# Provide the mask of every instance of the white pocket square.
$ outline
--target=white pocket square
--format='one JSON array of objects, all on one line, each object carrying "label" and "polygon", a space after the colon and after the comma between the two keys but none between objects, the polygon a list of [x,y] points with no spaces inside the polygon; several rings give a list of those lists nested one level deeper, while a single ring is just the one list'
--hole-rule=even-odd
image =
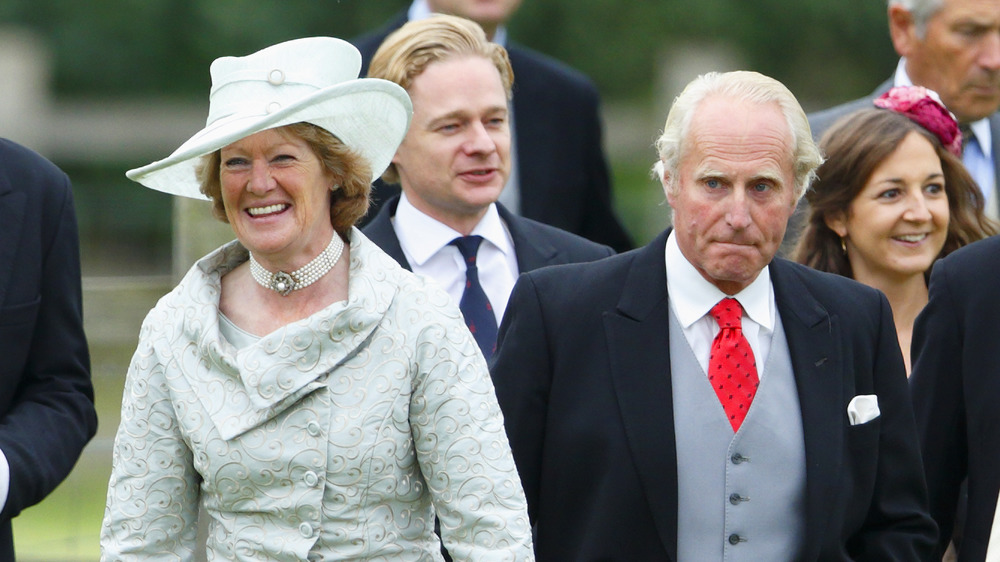
[{"label": "white pocket square", "polygon": [[877,396],[875,395],[857,395],[851,401],[848,406],[848,415],[851,426],[858,425],[866,423],[878,417],[880,413]]}]

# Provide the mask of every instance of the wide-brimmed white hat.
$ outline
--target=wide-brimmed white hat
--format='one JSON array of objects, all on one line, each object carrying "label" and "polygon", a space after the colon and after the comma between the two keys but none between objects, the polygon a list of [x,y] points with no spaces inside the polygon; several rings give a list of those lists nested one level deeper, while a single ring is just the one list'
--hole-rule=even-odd
[{"label": "wide-brimmed white hat", "polygon": [[127,172],[127,177],[147,187],[176,195],[204,199],[195,171],[198,158],[260,131],[300,122],[308,122],[327,130],[368,161],[371,167],[373,182],[387,168],[406,132],[412,115],[412,105],[406,91],[395,83],[379,79],[358,79],[362,55],[347,41],[329,37],[310,37],[280,43],[246,56],[217,58],[211,65],[212,87],[207,125],[166,158]]}]

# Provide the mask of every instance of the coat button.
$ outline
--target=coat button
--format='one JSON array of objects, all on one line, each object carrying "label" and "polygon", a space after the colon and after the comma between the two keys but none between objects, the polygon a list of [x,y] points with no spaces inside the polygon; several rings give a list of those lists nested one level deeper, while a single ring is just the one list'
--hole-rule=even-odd
[{"label": "coat button", "polygon": [[735,545],[744,540],[746,540],[739,536],[741,535],[735,534],[731,534],[728,538],[728,542],[732,545]]},{"label": "coat button", "polygon": [[267,114],[271,114],[276,112],[282,108],[282,106],[278,101],[273,101],[268,103],[265,109]]},{"label": "coat button", "polygon": [[734,453],[731,457],[731,462],[734,464],[740,464],[750,460],[746,457],[745,457],[739,453]]},{"label": "coat button", "polygon": [[734,493],[729,496],[729,502],[734,505],[738,505],[743,499],[739,494],[735,493]]},{"label": "coat button", "polygon": [[319,423],[314,420],[308,422],[306,429],[308,434],[314,437],[318,437],[321,433],[321,429]]},{"label": "coat button", "polygon": [[316,473],[311,471],[309,471],[304,474],[303,479],[306,484],[311,487],[316,486],[319,480],[319,479]]},{"label": "coat button", "polygon": [[299,531],[302,536],[306,538],[310,538],[313,533],[313,528],[311,524],[307,522],[303,522],[299,527]]}]

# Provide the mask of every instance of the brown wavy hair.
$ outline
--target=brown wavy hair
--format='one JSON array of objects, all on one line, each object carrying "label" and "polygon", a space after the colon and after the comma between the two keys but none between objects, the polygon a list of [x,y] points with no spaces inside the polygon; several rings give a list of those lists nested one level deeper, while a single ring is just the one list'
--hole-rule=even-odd
[{"label": "brown wavy hair", "polygon": [[[331,223],[337,233],[346,238],[352,226],[367,213],[369,203],[371,170],[367,161],[328,131],[311,123],[302,122],[277,128],[306,142],[339,187],[332,193],[330,213]],[[223,222],[228,223],[221,191],[220,169],[221,163],[221,149],[200,158],[196,171],[201,191],[213,201],[213,215]]]},{"label": "brown wavy hair", "polygon": [[979,188],[959,158],[945,149],[937,137],[905,116],[888,110],[872,108],[859,110],[838,120],[821,138],[820,145],[826,156],[826,161],[817,171],[818,178],[805,196],[809,206],[808,220],[793,253],[793,259],[812,268],[853,278],[853,272],[847,256],[841,246],[841,239],[826,223],[826,217],[849,214],[850,205],[862,190],[878,166],[893,153],[907,135],[914,131],[932,144],[941,161],[950,216],[946,239],[938,258],[943,257],[962,246],[997,233],[999,226],[984,215],[984,198]]}]

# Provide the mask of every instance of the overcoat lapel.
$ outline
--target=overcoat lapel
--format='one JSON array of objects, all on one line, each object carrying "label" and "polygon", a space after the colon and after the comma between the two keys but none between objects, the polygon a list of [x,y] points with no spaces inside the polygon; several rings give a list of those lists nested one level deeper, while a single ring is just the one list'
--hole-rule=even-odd
[{"label": "overcoat lapel", "polygon": [[399,200],[399,196],[395,196],[385,203],[374,218],[364,227],[363,234],[397,262],[405,269],[412,271],[412,268],[408,262],[403,251],[390,219],[395,215]]},{"label": "overcoat lapel", "polygon": [[668,338],[669,314],[667,299],[664,253],[666,237],[666,233],[638,252],[628,274],[617,309],[605,313],[604,322],[608,344],[612,381],[622,418],[628,445],[660,537],[672,559],[676,559],[677,537],[677,477]]},{"label": "overcoat lapel", "polygon": [[846,412],[842,411],[844,402],[842,343],[841,327],[838,318],[830,315],[824,306],[816,300],[794,271],[792,264],[775,259],[769,266],[777,307],[783,326],[791,357],[801,408],[806,464],[806,559],[817,559],[821,545],[819,537],[823,536],[830,511],[827,506],[834,505],[844,456],[843,425]]},{"label": "overcoat lapel", "polygon": [[519,272],[527,272],[556,263],[556,258],[561,251],[547,239],[536,236],[531,236],[524,230],[525,220],[513,214],[502,205],[498,203],[497,208],[500,216],[510,232],[515,250]]}]

